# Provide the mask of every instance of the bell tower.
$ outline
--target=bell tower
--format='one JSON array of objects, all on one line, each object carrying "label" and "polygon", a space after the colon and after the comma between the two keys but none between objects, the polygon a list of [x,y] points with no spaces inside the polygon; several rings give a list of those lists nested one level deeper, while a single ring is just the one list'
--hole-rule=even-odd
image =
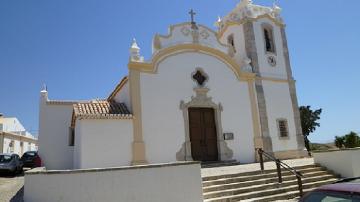
[{"label": "bell tower", "polygon": [[[232,11],[222,18],[219,17],[218,21],[215,23],[218,28],[218,35],[222,43],[228,44],[233,51],[232,57],[241,67],[245,67],[248,63],[251,67],[242,71],[249,71],[256,74],[255,84],[257,105],[259,117],[260,129],[260,135],[255,137],[255,147],[262,148],[266,151],[276,155],[277,145],[288,144],[284,139],[278,138],[278,125],[277,120],[287,120],[293,129],[291,133],[294,143],[296,142],[298,150],[297,155],[304,147],[304,142],[302,133],[294,80],[292,74],[285,31],[285,25],[280,15],[281,8],[275,4],[271,7],[267,7],[253,4],[252,0],[241,0]],[[273,110],[277,107],[276,99],[289,103],[288,108],[277,111]],[[277,99],[270,96],[275,93],[279,94]]]}]

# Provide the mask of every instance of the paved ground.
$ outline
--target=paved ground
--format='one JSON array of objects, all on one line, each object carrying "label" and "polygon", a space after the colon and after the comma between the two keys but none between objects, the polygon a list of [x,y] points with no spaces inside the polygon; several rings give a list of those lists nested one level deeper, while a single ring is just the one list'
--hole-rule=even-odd
[{"label": "paved ground", "polygon": [[0,202],[22,202],[23,194],[23,192],[24,178],[22,174],[14,177],[10,175],[6,174],[0,173]]},{"label": "paved ground", "polygon": [[[233,166],[225,167],[205,168],[201,169],[201,173],[202,177],[218,175],[225,174],[230,174],[246,172],[260,170],[260,164],[258,163],[251,163],[253,164],[248,164]],[[313,158],[301,158],[303,159],[284,160],[285,163],[292,167],[306,165],[314,164],[314,162]],[[267,169],[275,169],[277,165],[273,162],[266,162],[264,165],[266,170]]]}]

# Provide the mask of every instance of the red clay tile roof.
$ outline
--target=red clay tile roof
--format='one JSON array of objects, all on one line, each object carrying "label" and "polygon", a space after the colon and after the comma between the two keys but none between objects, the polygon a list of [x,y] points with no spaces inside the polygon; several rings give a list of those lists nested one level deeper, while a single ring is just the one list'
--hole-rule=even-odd
[{"label": "red clay tile roof", "polygon": [[119,103],[111,101],[97,100],[98,101],[93,101],[86,103],[80,103],[74,104],[74,110],[75,116],[99,115],[120,116],[127,117],[131,116],[131,114],[124,103]]},{"label": "red clay tile roof", "polygon": [[75,127],[75,123],[77,118],[84,119],[132,119],[132,115],[124,103],[118,103],[113,101],[97,100],[96,101],[92,101],[84,103],[78,103],[73,105],[73,112],[71,126],[73,128]]}]

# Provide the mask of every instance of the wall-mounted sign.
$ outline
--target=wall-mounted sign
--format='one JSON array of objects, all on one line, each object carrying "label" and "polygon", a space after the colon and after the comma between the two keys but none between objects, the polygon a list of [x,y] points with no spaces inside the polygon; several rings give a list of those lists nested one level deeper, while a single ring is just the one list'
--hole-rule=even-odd
[{"label": "wall-mounted sign", "polygon": [[223,136],[224,136],[224,140],[233,140],[234,138],[234,134],[230,132],[226,133],[224,133]]}]

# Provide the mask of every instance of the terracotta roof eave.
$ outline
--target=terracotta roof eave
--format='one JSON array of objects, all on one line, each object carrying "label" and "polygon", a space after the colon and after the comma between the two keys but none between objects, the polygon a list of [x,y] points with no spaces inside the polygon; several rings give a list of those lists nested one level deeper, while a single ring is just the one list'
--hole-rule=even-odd
[{"label": "terracotta roof eave", "polygon": [[79,101],[73,100],[49,100],[45,103],[47,104],[51,104],[64,105],[73,105],[79,103],[86,103],[90,101],[82,100],[77,100]]},{"label": "terracotta roof eave", "polygon": [[90,115],[75,115],[76,119],[133,119],[133,118],[132,114],[94,114]]},{"label": "terracotta roof eave", "polygon": [[128,76],[125,76],[116,87],[111,93],[107,99],[108,101],[112,100],[115,96],[122,88],[127,82],[128,80]]}]

